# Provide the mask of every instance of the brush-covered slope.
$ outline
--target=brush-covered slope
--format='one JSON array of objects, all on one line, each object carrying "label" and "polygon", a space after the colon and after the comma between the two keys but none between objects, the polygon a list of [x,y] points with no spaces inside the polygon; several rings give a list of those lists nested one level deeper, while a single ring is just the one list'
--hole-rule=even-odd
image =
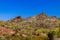
[{"label": "brush-covered slope", "polygon": [[42,14],[38,14],[38,15],[26,18],[22,18],[21,16],[18,16],[12,19],[5,22],[4,21],[0,21],[0,39],[3,40],[48,40],[48,33],[52,32],[51,33],[54,31],[55,33],[55,37],[60,37],[60,19],[55,16],[50,17],[45,14],[46,13],[40,13]]},{"label": "brush-covered slope", "polygon": [[29,24],[29,26],[36,28],[52,28],[60,26],[60,19],[55,16],[50,17],[45,14],[46,13],[43,13],[39,14],[35,16],[29,17],[25,19],[24,19],[19,16],[13,19],[8,21],[8,22],[12,22],[23,25],[25,26],[25,25]]}]

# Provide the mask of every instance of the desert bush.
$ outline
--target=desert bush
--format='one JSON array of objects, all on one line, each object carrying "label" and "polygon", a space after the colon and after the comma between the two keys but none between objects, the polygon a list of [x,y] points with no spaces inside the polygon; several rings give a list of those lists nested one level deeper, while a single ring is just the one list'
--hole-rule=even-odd
[{"label": "desert bush", "polygon": [[6,40],[2,37],[0,37],[0,40]]},{"label": "desert bush", "polygon": [[59,31],[59,28],[54,28],[53,30],[55,35],[53,36],[58,37],[60,33]]},{"label": "desert bush", "polygon": [[43,35],[39,35],[41,36],[33,36],[32,35],[31,40],[48,40],[48,37]]},{"label": "desert bush", "polygon": [[35,32],[36,34],[40,34],[42,31],[43,30],[37,29]]}]

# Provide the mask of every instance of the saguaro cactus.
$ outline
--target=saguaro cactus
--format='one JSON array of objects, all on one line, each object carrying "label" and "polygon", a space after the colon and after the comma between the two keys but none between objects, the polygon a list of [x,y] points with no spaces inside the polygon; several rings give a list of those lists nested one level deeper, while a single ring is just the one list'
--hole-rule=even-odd
[{"label": "saguaro cactus", "polygon": [[48,34],[48,40],[54,40],[54,31],[50,32]]}]

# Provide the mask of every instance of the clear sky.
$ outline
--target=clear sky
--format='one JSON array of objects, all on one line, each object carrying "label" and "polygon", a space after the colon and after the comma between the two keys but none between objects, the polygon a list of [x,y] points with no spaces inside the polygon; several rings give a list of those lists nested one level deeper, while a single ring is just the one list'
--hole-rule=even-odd
[{"label": "clear sky", "polygon": [[3,20],[7,20],[15,17],[16,16],[22,16],[24,18],[31,16],[33,16],[41,13],[42,12],[47,12],[45,13],[49,16],[54,16],[54,15],[58,17],[60,17],[60,0],[0,0],[0,19]]}]

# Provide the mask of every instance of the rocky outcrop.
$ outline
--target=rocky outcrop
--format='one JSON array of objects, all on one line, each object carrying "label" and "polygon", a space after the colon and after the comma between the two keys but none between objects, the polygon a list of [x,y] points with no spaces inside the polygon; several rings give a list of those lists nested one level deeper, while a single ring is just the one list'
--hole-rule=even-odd
[{"label": "rocky outcrop", "polygon": [[22,20],[21,16],[18,16],[14,18],[8,21],[12,22],[18,22],[22,21]]}]

